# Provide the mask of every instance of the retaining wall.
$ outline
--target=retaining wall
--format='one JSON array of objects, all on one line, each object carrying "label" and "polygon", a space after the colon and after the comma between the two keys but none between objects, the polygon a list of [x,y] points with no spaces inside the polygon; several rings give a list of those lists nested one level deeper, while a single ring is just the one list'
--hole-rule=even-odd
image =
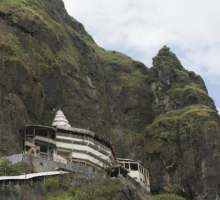
[{"label": "retaining wall", "polygon": [[15,154],[17,155],[7,156],[5,157],[0,159],[0,163],[6,159],[8,159],[12,164],[13,165],[19,162],[23,162],[22,161],[27,163],[31,166],[33,167],[35,172],[43,172],[52,171],[55,167],[62,168],[68,170],[73,170],[81,173],[86,176],[90,176],[89,177],[95,173],[93,169],[93,167],[82,165],[84,164],[78,163],[70,163],[66,164],[53,161],[45,159],[45,158],[31,156],[23,154]]}]

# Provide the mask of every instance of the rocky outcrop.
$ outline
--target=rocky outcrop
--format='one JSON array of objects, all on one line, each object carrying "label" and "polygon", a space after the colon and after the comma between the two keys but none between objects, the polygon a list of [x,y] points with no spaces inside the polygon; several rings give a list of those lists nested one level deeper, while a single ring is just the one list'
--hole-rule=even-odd
[{"label": "rocky outcrop", "polygon": [[166,47],[162,48],[153,60],[153,66],[149,69],[143,64],[115,51],[107,51],[97,46],[81,24],[68,15],[61,0],[50,1],[46,0],[13,0],[0,2],[0,144],[0,155],[18,153],[22,152],[21,136],[19,132],[28,123],[35,123],[51,125],[56,109],[60,106],[72,126],[82,128],[87,128],[113,141],[118,156],[140,159],[150,168],[152,192],[156,192],[178,186],[178,192],[190,199],[211,199],[220,191],[218,186],[220,182],[219,155],[219,118],[213,100],[209,97],[204,83],[201,77],[184,69],[177,57]]},{"label": "rocky outcrop", "polygon": [[220,183],[220,175],[219,150],[220,144],[219,121],[219,117],[212,99],[208,96],[206,88],[202,79],[193,72],[189,72],[183,68],[181,64],[174,54],[169,51],[169,48],[163,47],[158,54],[153,60],[153,66],[150,70],[149,77],[147,81],[151,86],[155,101],[154,104],[156,117],[153,123],[147,126],[145,130],[145,151],[152,177],[151,185],[153,191],[159,191],[168,187],[170,188],[179,186],[179,193],[184,194],[187,199],[213,199],[219,191],[218,183]]}]

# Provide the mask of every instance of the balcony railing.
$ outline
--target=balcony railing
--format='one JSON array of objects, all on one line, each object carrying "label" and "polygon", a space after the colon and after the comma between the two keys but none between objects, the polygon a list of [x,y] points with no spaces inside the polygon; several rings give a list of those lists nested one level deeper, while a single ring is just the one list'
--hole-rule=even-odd
[{"label": "balcony railing", "polygon": [[56,141],[52,139],[40,136],[35,136],[35,140],[41,141],[51,144],[56,145]]},{"label": "balcony railing", "polygon": [[61,132],[57,133],[57,136],[63,136],[67,138],[71,138],[75,139],[74,138],[83,140],[85,142],[89,141],[93,143],[94,143],[94,145],[99,149],[100,147],[100,150],[111,152],[110,148],[107,147],[101,143],[93,139],[93,138],[81,136],[64,133],[59,133]]}]

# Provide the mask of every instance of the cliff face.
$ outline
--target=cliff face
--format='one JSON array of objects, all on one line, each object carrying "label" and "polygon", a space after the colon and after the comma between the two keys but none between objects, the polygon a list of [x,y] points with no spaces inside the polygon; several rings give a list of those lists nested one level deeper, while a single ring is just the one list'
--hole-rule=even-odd
[{"label": "cliff face", "polygon": [[164,47],[159,52],[157,56],[153,58],[153,66],[150,70],[147,82],[151,87],[155,100],[154,105],[156,117],[153,123],[147,126],[145,130],[145,156],[152,175],[152,190],[161,190],[161,188],[168,191],[176,188],[179,193],[187,193],[187,199],[213,199],[218,192],[219,177],[220,173],[219,152],[220,143],[219,124],[219,115],[217,114],[213,100],[208,95],[204,82],[199,76],[192,72],[185,70],[174,54],[170,52],[168,48]]},{"label": "cliff face", "polygon": [[197,75],[184,69],[180,62],[172,52],[166,47],[162,48],[153,60],[153,67],[149,69],[141,63],[134,60],[118,52],[105,50],[97,46],[81,24],[68,15],[61,0],[52,1],[48,0],[0,0],[0,144],[0,155],[22,152],[21,136],[18,131],[22,129],[26,123],[35,123],[51,125],[57,106],[62,109],[72,126],[90,129],[103,136],[113,140],[118,156],[140,159],[149,166],[151,174],[152,191],[156,192],[178,186],[180,194],[186,195],[188,199],[212,199],[220,190],[220,149],[219,118],[213,100],[208,96],[204,81]]}]

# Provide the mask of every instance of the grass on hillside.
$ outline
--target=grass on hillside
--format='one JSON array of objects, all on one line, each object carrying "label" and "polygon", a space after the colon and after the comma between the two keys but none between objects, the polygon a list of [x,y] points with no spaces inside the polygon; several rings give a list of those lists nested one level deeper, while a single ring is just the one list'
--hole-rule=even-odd
[{"label": "grass on hillside", "polygon": [[[110,200],[115,198],[121,190],[122,186],[118,179],[113,180],[106,178],[102,178],[100,179],[96,179],[88,180],[83,182],[78,186],[73,187],[66,190],[61,190],[58,192],[54,194],[54,192],[46,196],[43,200],[61,200],[59,199],[66,200],[85,200],[89,199],[100,200]],[[56,192],[57,190],[57,184],[55,184],[55,180],[49,182],[56,186]],[[52,189],[50,186],[50,190]]]},{"label": "grass on hillside", "polygon": [[186,200],[186,199],[177,195],[171,194],[159,194],[161,195],[157,195],[150,198],[149,200]]}]

